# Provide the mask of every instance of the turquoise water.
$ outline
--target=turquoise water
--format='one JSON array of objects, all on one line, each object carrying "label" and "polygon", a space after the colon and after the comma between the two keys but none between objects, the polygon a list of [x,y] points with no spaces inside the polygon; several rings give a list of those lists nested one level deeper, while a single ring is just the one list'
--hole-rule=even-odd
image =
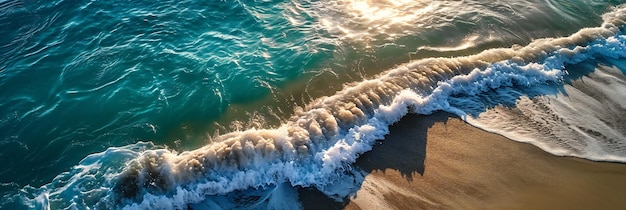
[{"label": "turquoise water", "polygon": [[[544,38],[568,36],[584,28],[601,26],[605,21],[601,16],[625,1],[500,1],[496,2],[466,1],[364,1],[352,0],[316,1],[202,1],[196,0],[148,2],[106,1],[0,1],[0,165],[0,177],[3,208],[65,207],[70,206],[112,208],[141,203],[143,193],[175,197],[176,185],[199,195],[173,201],[169,208],[203,201],[202,196],[225,194],[250,187],[274,187],[289,192],[290,186],[316,187],[330,196],[342,194],[326,184],[329,180],[345,178],[340,172],[360,154],[371,149],[371,141],[384,137],[386,126],[407,112],[393,106],[402,90],[412,90],[426,101],[439,97],[437,90],[450,86],[456,91],[440,93],[453,96],[449,103],[423,102],[429,106],[409,111],[426,114],[434,110],[445,110],[477,118],[484,110],[499,105],[514,106],[521,96],[550,95],[554,93],[518,88],[512,95],[499,86],[544,85],[560,87],[582,76],[567,76],[595,72],[574,64],[589,62],[593,67],[598,63],[624,70],[623,55],[610,36],[570,43],[533,54],[524,54],[499,60],[482,52],[492,49],[526,46]],[[186,176],[154,189],[133,183],[134,169],[146,167],[131,160],[147,157],[185,156],[189,150],[205,159],[215,159],[213,168],[200,163],[201,175]],[[262,134],[262,139],[292,138],[295,132],[286,128],[305,121],[312,126],[310,118],[315,120],[324,142],[313,135],[315,126],[306,128],[306,140],[315,143],[289,143],[276,154],[269,152],[246,163],[240,156],[251,155],[245,152],[236,157],[210,156],[198,149],[204,146],[215,153],[234,147],[233,137],[273,129],[279,133]],[[351,94],[335,92],[350,87],[359,92],[392,75],[408,74],[402,68],[413,70],[430,65],[427,58],[478,55],[487,58],[458,64],[459,68],[444,67],[419,70],[431,83],[425,84],[401,80],[398,87],[378,86],[387,90],[369,94],[373,108],[349,102]],[[573,145],[557,150],[546,140],[535,144],[555,154],[621,162],[625,156],[621,144],[611,144],[599,152],[588,152]],[[244,184],[233,184],[240,171],[289,170],[296,172],[280,175],[259,173]],[[356,148],[332,150],[345,139],[356,134],[373,137]],[[590,128],[624,143],[623,129],[609,126],[605,128]],[[198,189],[199,180],[219,180],[230,180],[234,188],[213,187]],[[459,76],[471,75],[474,68],[493,71],[475,76],[466,85]],[[333,175],[311,175],[305,172],[319,167]],[[350,104],[363,110],[345,114],[340,107]],[[468,119],[496,132],[503,130],[483,121]],[[623,45],[623,26],[618,24],[615,40]],[[335,168],[328,168],[326,159],[342,159]],[[315,162],[320,157],[320,165],[293,164],[294,160]],[[623,99],[610,97],[619,112]],[[324,124],[331,118],[338,127],[334,130]],[[142,188],[135,194],[121,191],[134,187]],[[86,189],[78,192],[70,190],[73,183]],[[230,206],[229,202],[215,198],[220,206]],[[245,146],[250,137],[236,137]],[[576,46],[591,47],[576,52]],[[223,160],[238,163],[220,165]],[[566,49],[576,56],[567,57]],[[354,114],[362,120],[350,120]],[[412,102],[405,102],[411,107],[418,107]],[[145,179],[159,179],[160,174]],[[449,68],[452,73],[438,71]],[[527,69],[539,72],[530,75]],[[376,131],[368,130],[371,123]],[[297,152],[290,154],[287,147]]]},{"label": "turquoise water", "polygon": [[60,1],[56,2],[4,2],[2,26],[2,105],[2,164],[8,167],[1,172],[2,182],[15,182],[20,185],[41,185],[88,154],[101,151],[111,146],[119,146],[143,140],[172,144],[170,134],[189,122],[208,122],[217,118],[233,103],[247,103],[269,93],[274,88],[312,68],[332,53],[332,47],[316,41],[320,35],[304,26],[290,26],[286,18],[279,16],[284,9],[277,3],[254,3],[199,1],[149,2],[85,1]]}]

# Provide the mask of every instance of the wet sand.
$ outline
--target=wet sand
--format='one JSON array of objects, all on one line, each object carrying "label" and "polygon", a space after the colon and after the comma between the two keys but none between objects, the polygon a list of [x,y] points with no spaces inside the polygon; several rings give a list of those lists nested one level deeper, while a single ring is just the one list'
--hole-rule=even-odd
[{"label": "wet sand", "polygon": [[577,158],[554,156],[528,144],[515,142],[498,135],[486,132],[474,127],[447,113],[440,112],[427,116],[409,115],[391,127],[391,133],[371,151],[361,156],[355,164],[364,171],[365,180],[354,196],[343,202],[334,202],[319,193],[309,189],[299,189],[300,198],[305,209],[500,209],[626,209],[626,164],[589,161]]}]

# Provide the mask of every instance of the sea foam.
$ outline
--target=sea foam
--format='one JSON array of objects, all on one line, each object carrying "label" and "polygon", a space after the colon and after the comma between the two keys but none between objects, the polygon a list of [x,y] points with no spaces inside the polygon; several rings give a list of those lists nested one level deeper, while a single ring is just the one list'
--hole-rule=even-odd
[{"label": "sea foam", "polygon": [[[33,196],[32,202],[42,201],[47,206],[57,207],[151,209],[186,209],[188,205],[205,201],[208,197],[252,189],[276,188],[276,195],[284,194],[283,186],[315,187],[330,197],[340,199],[356,191],[354,184],[362,178],[351,166],[360,155],[372,149],[374,142],[383,138],[388,132],[388,127],[408,113],[428,114],[440,110],[448,111],[461,116],[471,122],[479,122],[462,107],[455,107],[455,101],[460,102],[459,96],[471,96],[508,87],[529,87],[564,83],[565,66],[589,60],[605,58],[625,58],[626,44],[623,25],[626,21],[626,7],[621,6],[604,15],[604,22],[601,27],[583,29],[568,37],[536,40],[526,46],[487,50],[476,55],[454,58],[432,58],[413,61],[385,72],[373,79],[364,81],[345,88],[331,96],[319,98],[305,107],[297,108],[294,115],[277,129],[251,129],[218,136],[215,142],[193,151],[178,152],[163,148],[159,149],[148,143],[140,143],[121,148],[111,148],[107,151],[89,156],[69,172],[58,176],[53,182],[39,189],[26,190],[42,196]],[[625,161],[625,153],[603,155],[602,160]],[[573,153],[585,158],[594,159],[595,155],[614,152],[601,150],[603,152]],[[267,206],[279,206],[283,204],[270,196],[266,200]],[[212,202],[208,206],[228,208],[223,202]],[[490,123],[473,123],[489,129]]]}]

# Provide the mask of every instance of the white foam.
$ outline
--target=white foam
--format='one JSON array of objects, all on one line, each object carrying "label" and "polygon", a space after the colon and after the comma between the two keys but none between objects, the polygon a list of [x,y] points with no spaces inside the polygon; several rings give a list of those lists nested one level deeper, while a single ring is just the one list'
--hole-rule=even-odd
[{"label": "white foam", "polygon": [[601,65],[597,67],[594,72],[563,87],[558,93],[541,95],[531,98],[524,96],[515,101],[515,107],[507,107],[500,105],[488,110],[476,117],[468,117],[467,122],[492,132],[498,133],[514,140],[533,144],[550,153],[561,156],[572,156],[601,161],[626,162],[626,131],[624,126],[626,117],[626,93],[618,90],[626,90],[626,78],[618,68]]}]

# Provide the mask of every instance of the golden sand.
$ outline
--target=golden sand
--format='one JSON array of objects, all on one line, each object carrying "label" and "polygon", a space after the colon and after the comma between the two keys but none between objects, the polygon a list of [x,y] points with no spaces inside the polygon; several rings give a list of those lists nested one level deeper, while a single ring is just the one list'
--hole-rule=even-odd
[{"label": "golden sand", "polygon": [[400,122],[392,126],[390,134],[370,151],[359,158],[356,165],[364,170],[366,174],[365,179],[355,196],[343,203],[335,203],[310,190],[301,190],[300,196],[305,208],[318,209],[333,209],[337,208],[354,209],[626,209],[626,164],[597,162],[576,158],[554,156],[528,144],[515,142],[496,134],[489,133],[474,127],[446,113],[438,113],[428,116],[409,115]]}]

